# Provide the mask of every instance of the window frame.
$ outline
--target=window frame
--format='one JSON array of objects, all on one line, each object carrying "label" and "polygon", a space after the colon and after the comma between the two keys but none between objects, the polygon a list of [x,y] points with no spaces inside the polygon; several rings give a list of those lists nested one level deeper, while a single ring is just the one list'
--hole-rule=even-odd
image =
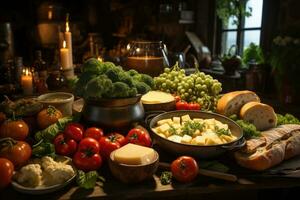
[{"label": "window frame", "polygon": [[[258,27],[252,27],[246,28],[245,25],[245,21],[246,17],[239,16],[238,19],[239,22],[237,28],[224,28],[223,24],[220,19],[218,23],[217,21],[219,33],[218,35],[220,45],[218,49],[217,47],[219,53],[223,54],[225,52],[222,52],[222,48],[225,44],[225,42],[223,39],[223,35],[225,32],[229,32],[233,31],[237,33],[236,39],[237,49],[237,53],[238,55],[242,55],[243,54],[244,44],[244,39],[245,31],[259,30],[260,32],[260,38],[259,45],[261,45],[262,37],[263,23],[264,9],[265,3],[264,1],[266,0],[261,0],[263,1],[262,10],[262,18],[261,25]],[[244,4],[244,5],[246,9],[246,4]]]}]

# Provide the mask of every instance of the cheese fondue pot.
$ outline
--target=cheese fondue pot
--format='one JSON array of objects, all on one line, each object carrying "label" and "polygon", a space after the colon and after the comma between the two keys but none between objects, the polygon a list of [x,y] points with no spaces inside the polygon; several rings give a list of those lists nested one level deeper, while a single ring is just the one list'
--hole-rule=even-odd
[{"label": "cheese fondue pot", "polygon": [[144,109],[142,104],[140,100],[142,95],[138,95],[140,96],[129,98],[112,99],[90,100],[86,100],[83,107],[82,114],[83,120],[89,124],[96,125],[103,128],[115,129],[119,129],[123,128],[128,127],[134,123],[143,120],[144,116]]},{"label": "cheese fondue pot", "polygon": [[[245,140],[243,136],[243,132],[241,128],[237,123],[230,119],[222,115],[206,112],[198,111],[182,110],[177,111],[165,112],[158,115],[153,118],[153,115],[149,115],[146,119],[146,123],[148,124],[150,131],[151,129],[151,134],[154,139],[156,144],[162,149],[166,151],[175,155],[189,155],[198,158],[204,158],[204,159],[217,157],[226,152],[230,150],[236,150],[241,147],[245,145]],[[208,119],[213,118],[225,124],[228,124],[230,130],[232,134],[236,136],[236,140],[232,141],[228,143],[213,145],[202,145],[204,146],[197,145],[178,143],[167,139],[162,137],[152,130],[157,126],[157,122],[163,119],[167,119],[175,117],[180,117],[184,115],[189,115],[192,119],[197,118]]]}]

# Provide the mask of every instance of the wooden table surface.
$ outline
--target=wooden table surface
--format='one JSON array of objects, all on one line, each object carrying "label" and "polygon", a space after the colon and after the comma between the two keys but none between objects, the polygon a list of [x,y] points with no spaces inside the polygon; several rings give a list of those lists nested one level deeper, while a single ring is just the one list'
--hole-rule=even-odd
[{"label": "wooden table surface", "polygon": [[[104,199],[172,199],[176,196],[176,199],[193,199],[197,197],[205,196],[214,194],[215,195],[224,196],[226,193],[233,197],[234,195],[239,193],[248,194],[248,197],[256,191],[259,190],[276,189],[280,189],[300,187],[300,183],[299,179],[287,178],[268,178],[252,180],[254,184],[246,184],[234,183],[203,177],[199,177],[195,182],[187,184],[174,183],[169,185],[161,185],[158,177],[154,176],[152,180],[139,184],[129,185],[123,184],[111,177],[106,182],[103,188],[97,186],[92,190],[86,190],[76,187],[74,183],[60,191],[49,194],[41,195],[26,195],[15,191],[10,187],[0,192],[0,199],[19,199],[17,200],[26,199]],[[244,199],[248,199],[245,195]]]}]

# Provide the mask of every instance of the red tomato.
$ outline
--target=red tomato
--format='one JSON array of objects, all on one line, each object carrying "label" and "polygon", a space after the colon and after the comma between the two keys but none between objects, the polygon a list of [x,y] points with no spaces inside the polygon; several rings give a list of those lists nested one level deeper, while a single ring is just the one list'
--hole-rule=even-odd
[{"label": "red tomato", "polygon": [[176,103],[176,110],[188,110],[189,108],[189,107],[188,103],[183,101],[180,101]]},{"label": "red tomato", "polygon": [[22,120],[6,120],[0,127],[0,138],[4,138],[9,137],[16,140],[25,140],[29,133],[29,128],[27,124]]},{"label": "red tomato", "polygon": [[177,96],[174,96],[176,102],[177,102],[181,101],[181,97],[179,95],[175,95]]},{"label": "red tomato", "polygon": [[[122,146],[117,139],[118,138],[114,135],[108,135],[110,136],[105,136],[101,138],[99,142],[100,144],[101,150],[101,154],[104,159],[108,159],[112,151],[113,151],[121,147]],[[125,139],[123,135],[124,141]]]},{"label": "red tomato", "polygon": [[1,141],[1,145],[3,145],[0,150],[0,157],[6,158],[12,162],[15,168],[17,168],[21,167],[26,164],[29,159],[31,156],[32,150],[29,144],[23,141],[17,141],[13,140],[10,138],[6,138]]},{"label": "red tomato", "polygon": [[91,127],[87,129],[86,129],[84,133],[84,138],[89,137],[96,139],[98,142],[100,139],[104,134],[102,129],[100,128],[95,127]]},{"label": "red tomato", "polygon": [[73,139],[78,142],[83,138],[83,134],[84,130],[82,125],[78,123],[69,123],[65,128],[64,132],[65,136],[69,139]]},{"label": "red tomato", "polygon": [[127,143],[131,143],[143,146],[150,147],[152,142],[151,139],[150,135],[146,132],[142,130],[137,128],[134,128],[130,130],[126,137],[126,139]]},{"label": "red tomato", "polygon": [[199,170],[198,165],[194,158],[187,156],[182,156],[178,158],[171,163],[171,170],[172,174],[177,181],[186,183],[189,182],[190,182],[196,178]]},{"label": "red tomato", "polygon": [[109,137],[111,141],[116,141],[122,146],[124,146],[126,144],[126,140],[124,136],[122,134],[116,133],[111,133],[106,136]]},{"label": "red tomato", "polygon": [[61,155],[67,156],[71,156],[75,153],[77,148],[77,144],[75,140],[71,139],[66,139],[63,133],[59,133],[54,139],[54,140],[53,144],[55,145],[55,149],[56,153],[60,154]]},{"label": "red tomato", "polygon": [[200,110],[201,106],[200,108],[200,104],[196,103],[189,103],[188,106],[189,106],[189,110]]},{"label": "red tomato", "polygon": [[1,176],[0,183],[0,189],[1,189],[9,185],[11,182],[14,170],[14,166],[12,162],[9,160],[5,158],[0,158],[0,178]]},{"label": "red tomato", "polygon": [[87,154],[98,154],[100,150],[100,146],[98,141],[93,138],[91,138],[87,137],[87,138],[82,139],[79,144],[78,151],[83,152],[85,152]]},{"label": "red tomato", "polygon": [[78,153],[77,151],[73,157],[73,162],[77,169],[78,169],[82,170],[86,172],[88,171],[97,170],[101,167],[102,163],[102,159],[100,155],[96,153],[97,154],[87,154],[84,152],[82,152],[78,151]]}]

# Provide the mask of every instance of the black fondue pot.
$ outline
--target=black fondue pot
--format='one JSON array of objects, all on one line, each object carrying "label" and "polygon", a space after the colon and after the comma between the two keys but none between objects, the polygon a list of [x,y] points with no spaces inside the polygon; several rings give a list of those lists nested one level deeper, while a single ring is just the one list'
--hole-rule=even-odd
[{"label": "black fondue pot", "polygon": [[140,100],[142,95],[138,95],[140,96],[129,98],[112,99],[90,100],[85,101],[82,113],[83,120],[87,123],[97,125],[103,128],[114,129],[121,129],[126,127],[130,127],[133,123],[143,120],[144,116],[144,109],[142,104]]}]

